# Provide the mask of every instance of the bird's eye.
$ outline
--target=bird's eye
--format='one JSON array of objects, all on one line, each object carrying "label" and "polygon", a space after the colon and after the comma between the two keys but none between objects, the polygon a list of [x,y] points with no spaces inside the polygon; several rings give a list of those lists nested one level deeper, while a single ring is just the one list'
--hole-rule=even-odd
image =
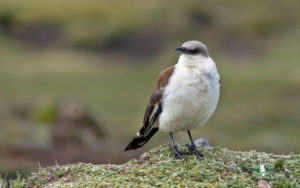
[{"label": "bird's eye", "polygon": [[195,54],[200,52],[200,48],[196,48],[192,50],[188,50],[189,53],[191,54]]}]

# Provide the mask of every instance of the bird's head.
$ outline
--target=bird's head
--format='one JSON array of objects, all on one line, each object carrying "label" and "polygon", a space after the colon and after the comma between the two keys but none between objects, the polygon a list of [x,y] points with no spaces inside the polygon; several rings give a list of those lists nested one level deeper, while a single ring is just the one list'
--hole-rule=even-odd
[{"label": "bird's head", "polygon": [[184,43],[183,43],[181,47],[176,48],[175,50],[178,51],[182,52],[184,54],[194,56],[200,56],[198,55],[205,57],[209,57],[207,47],[202,43],[198,41],[188,41]]}]

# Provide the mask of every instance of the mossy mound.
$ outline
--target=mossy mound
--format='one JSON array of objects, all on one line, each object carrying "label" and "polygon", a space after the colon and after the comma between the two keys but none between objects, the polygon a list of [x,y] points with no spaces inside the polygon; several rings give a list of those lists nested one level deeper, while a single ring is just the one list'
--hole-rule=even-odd
[{"label": "mossy mound", "polygon": [[[28,181],[28,186],[33,187],[39,186],[48,187],[86,187],[111,186],[122,187],[126,186],[141,187],[161,186],[164,187],[174,186],[185,187],[193,187],[197,186],[204,187],[253,187],[258,186],[258,181],[263,180],[274,187],[300,187],[300,155],[277,155],[253,151],[245,152],[230,151],[230,150],[217,147],[209,147],[201,149],[206,159],[197,160],[193,154],[184,160],[174,160],[171,152],[167,146],[159,146],[143,154],[139,160],[133,160],[121,165],[115,165],[111,164],[105,165],[97,165],[80,163],[70,165],[56,166],[45,168],[31,176]],[[265,175],[262,175],[260,168],[261,164],[265,164]]]}]

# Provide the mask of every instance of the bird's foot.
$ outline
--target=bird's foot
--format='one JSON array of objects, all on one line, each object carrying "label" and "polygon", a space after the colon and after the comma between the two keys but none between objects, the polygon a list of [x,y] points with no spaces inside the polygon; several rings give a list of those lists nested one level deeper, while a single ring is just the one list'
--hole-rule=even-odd
[{"label": "bird's foot", "polygon": [[174,145],[170,144],[169,147],[172,151],[174,156],[174,159],[177,159],[177,157],[181,159],[185,159],[187,158],[183,156],[183,154],[187,154],[187,152],[183,152],[178,149],[177,145]]},{"label": "bird's foot", "polygon": [[193,144],[186,144],[187,148],[189,149],[189,153],[190,155],[194,153],[196,155],[197,159],[201,158],[199,157],[204,158],[204,156],[198,149],[197,151],[197,147]]}]

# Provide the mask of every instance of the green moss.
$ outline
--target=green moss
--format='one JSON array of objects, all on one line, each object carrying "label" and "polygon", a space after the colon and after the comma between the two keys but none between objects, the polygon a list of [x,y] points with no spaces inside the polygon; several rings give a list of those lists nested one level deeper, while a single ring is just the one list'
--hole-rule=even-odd
[{"label": "green moss", "polygon": [[284,161],[285,163],[284,159],[280,159],[278,160],[277,160],[274,166],[275,170],[280,170],[284,169]]},{"label": "green moss", "polygon": [[[113,186],[121,187],[130,185],[134,186],[183,186],[192,187],[196,186],[209,187],[255,187],[260,179],[266,181],[275,187],[296,187],[300,186],[300,155],[291,155],[282,162],[281,157],[273,154],[262,153],[254,151],[244,152],[230,151],[230,150],[217,147],[205,148],[202,151],[205,156],[204,159],[197,160],[193,155],[184,160],[174,160],[169,148],[165,146],[160,146],[142,155],[139,160],[131,160],[124,164],[120,165],[109,164],[105,165],[97,165],[80,163],[71,165],[55,166],[41,170],[39,173],[34,173],[29,179],[29,183],[33,186],[59,187],[63,186],[67,187],[72,185],[78,187]],[[263,176],[255,172],[261,163],[265,164],[267,173]],[[280,167],[283,170],[273,170],[273,166],[277,169]]]}]

